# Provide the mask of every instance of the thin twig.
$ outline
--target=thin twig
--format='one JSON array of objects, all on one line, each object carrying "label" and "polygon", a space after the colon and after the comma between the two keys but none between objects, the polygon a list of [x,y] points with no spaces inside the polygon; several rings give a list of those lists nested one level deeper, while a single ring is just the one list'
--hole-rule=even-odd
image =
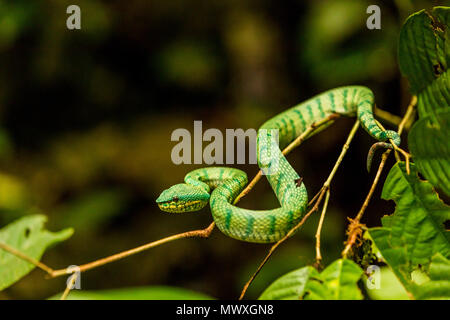
[{"label": "thin twig", "polygon": [[68,281],[66,288],[61,297],[60,300],[66,300],[67,297],[70,292],[74,286],[78,276],[78,273],[71,274],[70,281]]},{"label": "thin twig", "polygon": [[[398,127],[398,133],[400,136],[402,132],[406,125],[412,123],[415,115],[416,108],[415,108],[417,104],[417,97],[413,96],[409,104],[406,112],[405,115],[400,123]],[[406,162],[406,167],[407,173],[409,176],[410,170],[410,161],[411,155],[402,149],[399,148],[394,145],[394,149],[395,149],[403,154],[405,158]]]},{"label": "thin twig", "polygon": [[44,271],[50,274],[54,271],[54,270],[43,263],[35,259],[28,256],[16,249],[6,244],[7,243],[0,242],[0,249],[2,249],[34,265]]},{"label": "thin twig", "polygon": [[413,96],[407,108],[407,110],[403,118],[398,127],[398,133],[401,134],[403,130],[406,126],[408,122],[412,119],[413,119],[413,114],[414,114],[416,109],[415,108],[417,104],[417,97],[415,96]]},{"label": "thin twig", "polygon": [[[190,231],[178,234],[161,239],[126,251],[101,259],[79,266],[77,272],[83,272],[106,264],[111,262],[116,261],[151,248],[179,239],[197,237],[204,238],[208,238],[214,228],[215,224],[213,221],[209,226],[205,229]],[[67,274],[67,268],[64,269],[56,270],[49,275],[53,278]]]},{"label": "thin twig", "polygon": [[[195,230],[182,233],[167,237],[120,253],[101,259],[79,266],[78,272],[83,272],[108,263],[122,259],[129,256],[160,245],[176,240],[186,238],[200,237],[201,238],[208,238],[214,228],[215,224],[213,221],[207,228],[199,230]],[[45,264],[30,257],[12,247],[0,242],[0,248],[34,265],[47,273],[49,278],[53,278],[73,273],[74,272],[72,268],[67,268],[55,270]]]},{"label": "thin twig", "polygon": [[382,158],[380,162],[380,164],[374,179],[372,185],[366,198],[355,219],[355,220],[360,221],[361,218],[364,213],[364,212],[368,206],[370,199],[374,192],[377,184],[378,184],[379,179],[384,168],[386,162],[391,151],[390,148],[383,153]]},{"label": "thin twig", "polygon": [[391,125],[398,126],[400,123],[402,119],[402,118],[396,115],[392,114],[391,113],[377,107],[374,108],[374,113],[377,117],[386,122],[390,123]]},{"label": "thin twig", "polygon": [[379,179],[384,168],[384,166],[391,151],[390,148],[383,153],[381,162],[380,163],[376,174],[371,187],[365,199],[363,204],[354,220],[352,220],[348,228],[348,239],[345,248],[341,255],[345,258],[347,257],[349,251],[354,243],[356,242],[358,233],[359,231],[360,221],[367,207],[379,181]]},{"label": "thin twig", "polygon": [[340,115],[336,113],[334,113],[319,121],[312,123],[300,136],[295,139],[283,150],[282,154],[285,155],[289,154],[292,150],[296,148],[302,143],[317,129],[335,120],[340,117]]},{"label": "thin twig", "polygon": [[338,158],[329,176],[325,182],[324,185],[325,188],[329,188],[330,185],[333,178],[337,171],[337,170],[341,163],[344,157],[357,130],[359,128],[360,122],[361,121],[357,120],[356,121],[351,130],[344,145]]},{"label": "thin twig", "polygon": [[327,208],[330,195],[330,189],[327,189],[323,207],[315,237],[316,239],[316,266],[318,269],[321,263],[322,259],[322,257],[320,247],[320,242],[321,232]]},{"label": "thin twig", "polygon": [[[412,123],[412,119],[409,115],[406,119],[390,113],[390,112],[386,111],[375,106],[374,109],[374,114],[379,118],[395,126],[398,126],[399,129],[402,128],[399,133],[401,133],[403,129],[409,129]],[[412,96],[412,97],[408,106],[407,110],[415,111],[413,107],[415,107],[417,103],[417,96]]]}]

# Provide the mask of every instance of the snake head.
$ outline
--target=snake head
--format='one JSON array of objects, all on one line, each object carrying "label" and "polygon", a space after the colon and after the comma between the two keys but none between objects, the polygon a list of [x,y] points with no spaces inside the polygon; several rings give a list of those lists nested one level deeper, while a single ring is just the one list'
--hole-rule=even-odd
[{"label": "snake head", "polygon": [[163,211],[173,213],[179,213],[197,211],[205,207],[208,202],[210,196],[209,193],[199,187],[194,186],[183,183],[177,184],[163,191],[156,201],[159,207]]}]

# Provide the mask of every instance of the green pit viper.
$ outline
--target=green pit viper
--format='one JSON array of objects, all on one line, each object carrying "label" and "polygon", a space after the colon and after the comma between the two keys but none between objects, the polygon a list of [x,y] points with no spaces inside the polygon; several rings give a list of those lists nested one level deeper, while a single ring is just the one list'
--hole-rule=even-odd
[{"label": "green pit viper", "polygon": [[[279,208],[268,210],[249,210],[233,205],[233,201],[245,187],[247,183],[247,173],[237,169],[224,167],[208,167],[191,171],[184,178],[185,183],[177,184],[163,191],[156,201],[160,209],[167,212],[188,212],[200,210],[209,202],[212,215],[217,226],[225,235],[242,241],[260,243],[271,243],[280,240],[298,223],[306,213],[308,201],[307,190],[299,176],[280,151],[307,129],[311,125],[335,113],[346,116],[357,116],[364,129],[373,137],[379,141],[389,140],[397,146],[400,144],[400,137],[396,132],[382,129],[375,121],[372,111],[374,96],[371,90],[362,86],[348,86],[329,90],[283,112],[268,120],[259,128],[257,136],[257,160],[259,166],[268,180],[280,204]],[[385,147],[392,148],[392,143],[380,143]],[[278,143],[276,136],[278,131]]]}]

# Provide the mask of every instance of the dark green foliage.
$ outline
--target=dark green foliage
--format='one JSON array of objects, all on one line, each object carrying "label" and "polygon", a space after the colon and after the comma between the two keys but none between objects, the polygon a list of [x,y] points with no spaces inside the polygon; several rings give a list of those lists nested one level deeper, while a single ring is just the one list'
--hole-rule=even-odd
[{"label": "dark green foliage", "polygon": [[399,47],[399,64],[401,72],[408,78],[411,88],[411,92],[417,96],[418,101],[417,106],[420,119],[412,128],[408,138],[408,143],[414,159],[420,171],[433,185],[438,187],[448,195],[450,194],[450,78],[448,69],[450,65],[450,9],[446,7],[437,7],[431,10],[423,10],[414,14],[407,19],[400,34]]},{"label": "dark green foliage", "polygon": [[369,228],[369,234],[377,249],[396,275],[407,291],[415,295],[421,293],[414,289],[416,285],[412,278],[412,273],[417,270],[421,270],[431,275],[431,265],[436,253],[448,258],[450,254],[450,232],[444,229],[444,222],[450,218],[450,208],[441,201],[428,182],[422,181],[418,178],[417,171],[414,165],[411,166],[411,174],[407,174],[404,163],[397,163],[391,170],[386,180],[383,190],[382,197],[387,200],[394,200],[397,206],[393,214],[382,219],[383,227]]}]

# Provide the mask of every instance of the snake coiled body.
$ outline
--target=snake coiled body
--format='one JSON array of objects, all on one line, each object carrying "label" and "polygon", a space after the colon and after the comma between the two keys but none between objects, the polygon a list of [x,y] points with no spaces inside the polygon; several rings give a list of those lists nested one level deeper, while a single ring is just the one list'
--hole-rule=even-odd
[{"label": "snake coiled body", "polygon": [[[268,180],[280,204],[278,208],[267,210],[251,210],[238,207],[233,205],[233,201],[245,187],[247,183],[247,175],[241,170],[224,167],[209,167],[195,170],[188,173],[185,178],[185,184],[176,185],[164,191],[157,201],[162,210],[172,212],[183,212],[199,210],[206,204],[209,198],[212,215],[217,226],[227,236],[243,241],[261,243],[271,243],[279,240],[286,235],[288,231],[294,227],[306,213],[308,198],[306,188],[300,177],[284,156],[281,150],[307,129],[311,125],[335,113],[346,116],[357,116],[365,130],[373,137],[379,141],[384,141],[391,139],[395,145],[400,145],[400,137],[396,132],[383,130],[377,124],[373,116],[374,95],[370,89],[360,86],[349,86],[334,89],[316,96],[281,113],[270,119],[259,128],[257,140],[257,156],[258,164]],[[278,132],[279,144],[276,138],[275,132]]]}]

